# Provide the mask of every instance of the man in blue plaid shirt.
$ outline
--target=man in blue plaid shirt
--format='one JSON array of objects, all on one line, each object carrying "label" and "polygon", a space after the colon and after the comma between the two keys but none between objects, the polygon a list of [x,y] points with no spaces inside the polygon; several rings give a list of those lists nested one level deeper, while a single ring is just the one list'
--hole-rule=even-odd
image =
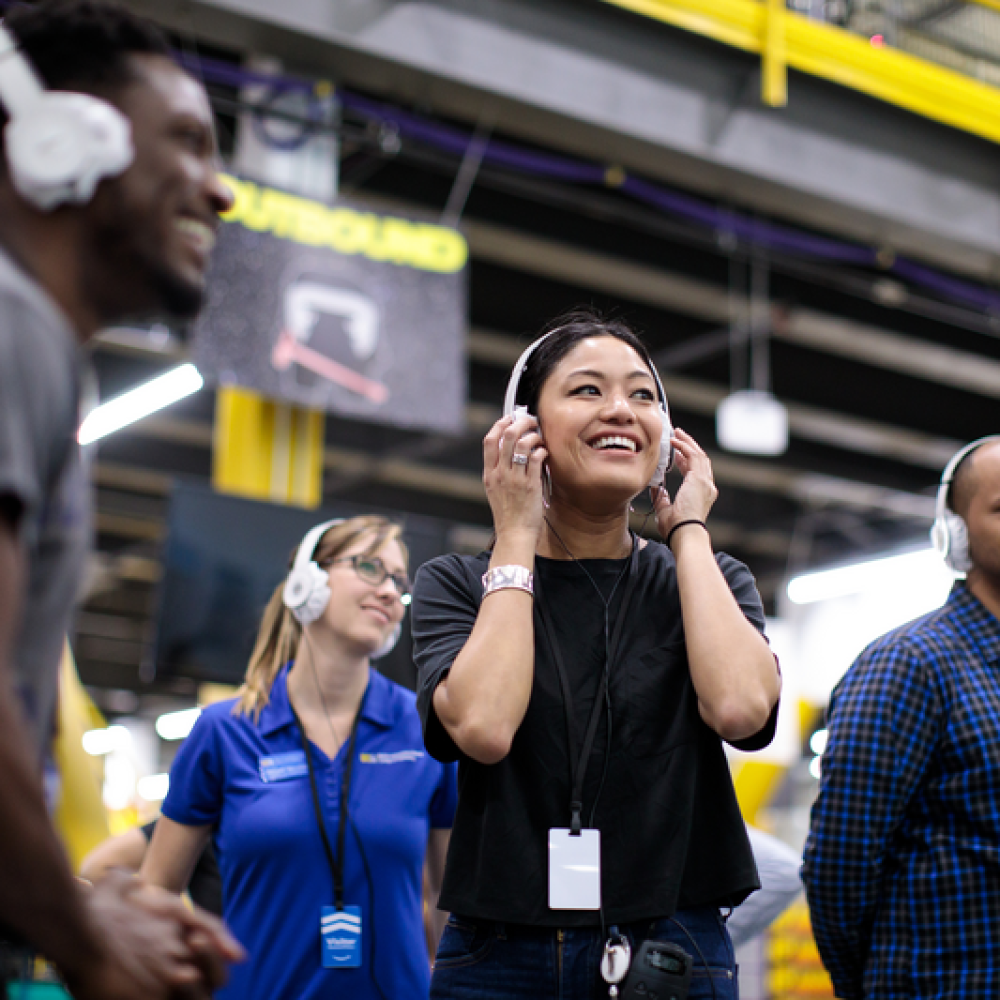
[{"label": "man in blue plaid shirt", "polygon": [[958,460],[953,476],[944,476],[941,498],[963,521],[969,540],[959,540],[968,570],[940,609],[883,637],[865,650],[832,693],[828,719],[829,737],[802,870],[817,943],[839,998],[1000,998],[1000,438],[991,438]]}]

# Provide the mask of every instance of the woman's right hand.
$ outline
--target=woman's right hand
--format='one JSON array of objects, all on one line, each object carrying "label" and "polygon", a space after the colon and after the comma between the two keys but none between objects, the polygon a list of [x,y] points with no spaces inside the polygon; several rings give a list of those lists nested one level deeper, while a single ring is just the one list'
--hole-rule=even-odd
[{"label": "woman's right hand", "polygon": [[[484,439],[484,465],[483,482],[493,516],[494,526],[498,539],[510,533],[532,533],[533,539],[540,532],[544,516],[544,507],[542,497],[542,469],[548,454],[543,445],[536,418],[529,414],[503,417],[495,423]],[[526,464],[513,461],[515,455],[528,457]]]}]

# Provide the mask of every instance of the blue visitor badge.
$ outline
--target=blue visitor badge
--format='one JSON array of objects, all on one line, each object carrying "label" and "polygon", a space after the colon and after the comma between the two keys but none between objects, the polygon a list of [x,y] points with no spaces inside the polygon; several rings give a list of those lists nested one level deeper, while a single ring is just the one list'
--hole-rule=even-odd
[{"label": "blue visitor badge", "polygon": [[347,905],[340,911],[332,906],[323,906],[321,917],[322,963],[323,968],[359,968],[362,963],[362,924],[360,907]]},{"label": "blue visitor badge", "polygon": [[259,758],[259,769],[262,782],[271,783],[287,780],[308,774],[308,765],[303,751],[301,750]]}]

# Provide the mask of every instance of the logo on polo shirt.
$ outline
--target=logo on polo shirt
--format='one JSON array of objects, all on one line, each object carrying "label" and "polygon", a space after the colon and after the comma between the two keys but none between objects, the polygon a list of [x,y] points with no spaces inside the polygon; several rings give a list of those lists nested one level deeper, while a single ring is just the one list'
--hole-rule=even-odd
[{"label": "logo on polo shirt", "polygon": [[381,764],[389,764],[414,762],[424,757],[425,752],[417,750],[400,750],[402,751],[370,753],[362,752],[359,756],[360,763]]}]

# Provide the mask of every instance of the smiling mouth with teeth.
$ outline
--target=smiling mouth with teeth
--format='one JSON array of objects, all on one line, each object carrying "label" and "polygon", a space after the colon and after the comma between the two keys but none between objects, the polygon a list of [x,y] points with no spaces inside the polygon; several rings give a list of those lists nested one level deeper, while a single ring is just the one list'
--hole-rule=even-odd
[{"label": "smiling mouth with teeth", "polygon": [[622,436],[604,436],[592,442],[590,446],[596,450],[622,450],[634,453],[638,451],[638,447],[636,442],[630,438]]},{"label": "smiling mouth with teeth", "polygon": [[213,249],[216,239],[216,234],[210,226],[196,219],[182,216],[175,219],[175,225],[178,230],[195,243],[200,251],[207,254]]}]

